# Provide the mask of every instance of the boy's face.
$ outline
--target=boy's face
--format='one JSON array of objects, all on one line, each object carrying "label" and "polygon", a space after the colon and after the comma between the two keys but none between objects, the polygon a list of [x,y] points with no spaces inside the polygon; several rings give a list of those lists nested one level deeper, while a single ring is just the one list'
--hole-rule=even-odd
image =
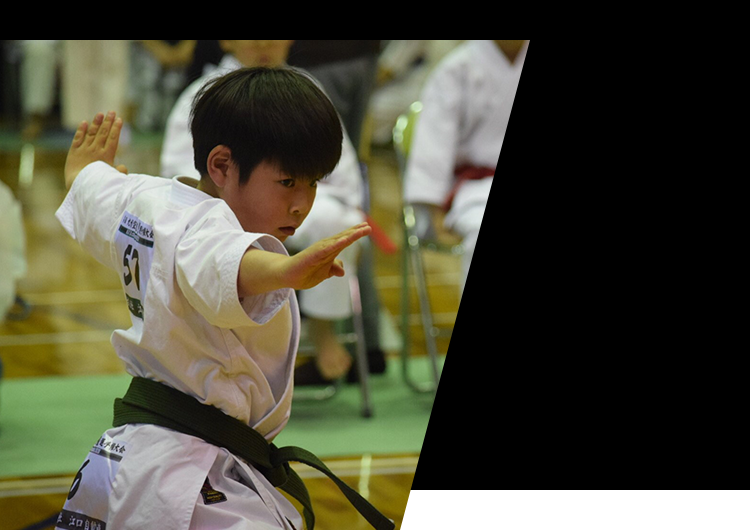
[{"label": "boy's face", "polygon": [[292,179],[280,171],[276,166],[264,161],[252,172],[248,181],[243,185],[239,185],[239,175],[236,164],[232,166],[230,177],[219,194],[234,212],[246,232],[271,234],[283,242],[299,228],[311,209],[316,195],[316,181],[310,182],[298,179]]}]

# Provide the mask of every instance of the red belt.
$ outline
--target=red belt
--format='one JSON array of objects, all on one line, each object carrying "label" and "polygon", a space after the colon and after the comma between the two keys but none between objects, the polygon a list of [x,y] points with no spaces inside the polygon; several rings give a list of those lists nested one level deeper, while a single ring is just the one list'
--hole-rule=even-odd
[{"label": "red belt", "polygon": [[495,168],[474,166],[470,165],[463,165],[456,168],[455,173],[456,181],[447,199],[444,204],[444,210],[449,210],[456,194],[461,185],[468,180],[480,180],[489,177],[493,177],[495,172]]}]

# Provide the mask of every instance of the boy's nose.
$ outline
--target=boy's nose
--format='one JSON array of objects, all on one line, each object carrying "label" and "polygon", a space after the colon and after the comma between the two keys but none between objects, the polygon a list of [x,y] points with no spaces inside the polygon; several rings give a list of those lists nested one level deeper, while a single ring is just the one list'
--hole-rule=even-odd
[{"label": "boy's nose", "polygon": [[292,202],[290,210],[295,215],[307,215],[312,207],[315,197],[315,191],[314,187],[311,191],[305,190],[295,195],[295,200]]}]

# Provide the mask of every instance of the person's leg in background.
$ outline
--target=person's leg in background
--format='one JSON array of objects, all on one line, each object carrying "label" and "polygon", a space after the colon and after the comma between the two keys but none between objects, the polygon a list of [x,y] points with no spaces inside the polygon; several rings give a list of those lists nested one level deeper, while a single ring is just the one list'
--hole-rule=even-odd
[{"label": "person's leg in background", "polygon": [[[315,366],[323,381],[316,377],[300,376],[300,383],[333,381],[347,374],[352,364],[351,356],[338,340],[336,333],[336,322],[352,316],[351,296],[349,286],[349,275],[357,274],[357,265],[361,247],[358,243],[344,250],[338,257],[344,264],[345,277],[333,277],[313,288],[299,293],[301,314],[310,322],[310,338],[315,348]],[[364,217],[361,211],[345,205],[335,198],[319,192],[312,209],[304,223],[296,233],[286,241],[286,245],[292,252],[301,250],[319,240],[336,234],[363,221]],[[305,369],[305,375],[312,375]]]},{"label": "person's leg in background", "polygon": [[22,106],[24,125],[22,132],[22,138],[26,141],[33,141],[41,135],[52,112],[56,97],[55,96],[58,85],[57,80],[57,73],[59,60],[58,41],[54,40],[26,40],[21,43],[22,55],[20,81],[21,89],[20,93]]}]

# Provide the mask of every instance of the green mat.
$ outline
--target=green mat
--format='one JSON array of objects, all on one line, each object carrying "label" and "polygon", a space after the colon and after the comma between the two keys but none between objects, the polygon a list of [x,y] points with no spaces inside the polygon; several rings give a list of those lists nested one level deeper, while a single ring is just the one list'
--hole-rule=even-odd
[{"label": "green mat", "polygon": [[[128,375],[27,378],[0,381],[0,478],[45,475],[74,474],[91,446],[111,424],[113,399],[124,394],[129,383]],[[276,446],[295,445],[308,449],[322,458],[366,454],[420,453],[434,398],[428,394],[416,394],[402,382],[399,361],[390,359],[387,374],[371,377],[373,417],[365,418],[360,415],[360,393],[358,385],[343,385],[336,395],[325,401],[313,401],[306,399],[311,389],[300,389],[296,395],[291,418],[286,428],[275,440]],[[413,361],[413,373],[416,380],[429,380],[426,358]]]}]

